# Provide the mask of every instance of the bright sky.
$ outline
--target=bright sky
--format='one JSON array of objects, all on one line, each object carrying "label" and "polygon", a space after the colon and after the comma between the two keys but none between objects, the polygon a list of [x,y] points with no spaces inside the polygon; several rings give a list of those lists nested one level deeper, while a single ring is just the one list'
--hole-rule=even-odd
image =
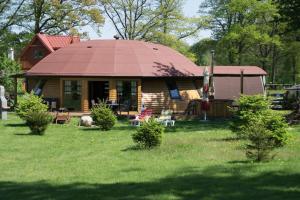
[{"label": "bright sky", "polygon": [[[85,32],[86,30],[88,32],[91,39],[112,39],[116,32],[112,24],[109,20],[107,18],[104,26],[102,29],[102,33],[100,38],[93,29],[89,28],[85,28]],[[186,2],[183,9],[184,9],[184,13],[185,15],[190,17],[199,15],[198,12],[200,3],[204,0],[185,0]],[[185,39],[187,43],[192,44],[199,40],[210,36],[210,31],[204,30],[199,33],[197,37]]]}]

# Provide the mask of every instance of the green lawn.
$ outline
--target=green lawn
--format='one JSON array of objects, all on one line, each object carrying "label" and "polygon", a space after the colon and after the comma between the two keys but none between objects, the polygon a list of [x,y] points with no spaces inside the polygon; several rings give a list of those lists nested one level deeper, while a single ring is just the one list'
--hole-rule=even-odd
[{"label": "green lawn", "polygon": [[67,125],[51,125],[44,136],[29,135],[29,129],[15,116],[10,113],[8,121],[0,121],[0,200],[19,199],[23,200],[52,199],[64,200],[71,199],[132,199],[136,200],[147,199],[182,199],[186,200],[197,199],[270,199],[274,200],[289,199],[300,199],[300,126],[294,127],[289,130],[293,135],[293,141],[286,147],[279,150],[276,159],[271,162],[262,164],[247,162],[243,149],[243,142],[235,140],[224,121],[206,123],[200,122],[178,122],[175,129],[167,130],[161,147],[153,150],[135,150],[130,134],[136,129],[125,123],[119,123],[112,131],[104,132],[94,129],[76,127],[76,119]]}]

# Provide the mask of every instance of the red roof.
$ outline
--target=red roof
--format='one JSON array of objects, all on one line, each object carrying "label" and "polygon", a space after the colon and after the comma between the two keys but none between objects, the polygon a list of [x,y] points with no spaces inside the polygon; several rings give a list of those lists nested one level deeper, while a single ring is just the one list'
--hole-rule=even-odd
[{"label": "red roof", "polygon": [[29,76],[41,75],[48,76],[120,76],[143,77],[154,77],[159,76],[163,77],[174,76],[202,76],[203,69],[195,64],[184,56],[176,51],[168,47],[159,44],[155,44],[147,42],[130,40],[92,40],[84,42],[76,43],[60,49],[47,56],[26,73]]},{"label": "red roof", "polygon": [[[203,76],[203,67],[198,66],[181,54],[170,48],[159,44],[155,44],[147,42],[131,40],[90,40],[88,41],[75,43],[60,49],[52,53],[43,59],[26,73],[27,76],[110,76],[145,77],[178,77]],[[254,66],[216,66],[214,71],[216,75],[237,75],[241,73],[242,68],[245,75],[266,75],[266,72],[258,67]],[[51,47],[58,46],[58,44],[62,47],[65,43],[61,41],[57,42],[58,38],[64,38],[60,36],[46,36],[45,44],[50,43]],[[43,34],[39,34],[39,37],[44,38]]]},{"label": "red roof", "polygon": [[267,75],[267,73],[262,69],[256,66],[216,66],[214,69],[214,74],[217,75],[239,75],[241,74],[241,70],[243,70],[245,75]]},{"label": "red roof", "polygon": [[73,43],[75,43],[80,42],[80,38],[77,36],[64,36],[58,35],[52,36],[45,34],[39,33],[36,35],[40,40],[46,47],[47,48],[52,52],[60,48],[65,47]]}]

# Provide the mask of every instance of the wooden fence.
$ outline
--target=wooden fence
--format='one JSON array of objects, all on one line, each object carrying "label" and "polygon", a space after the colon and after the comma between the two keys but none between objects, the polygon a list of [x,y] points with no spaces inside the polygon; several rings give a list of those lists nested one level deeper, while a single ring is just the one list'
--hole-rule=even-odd
[{"label": "wooden fence", "polygon": [[[232,105],[233,101],[231,100],[210,100],[210,109],[207,113],[208,118],[209,117],[224,118],[228,118],[232,116],[232,113],[230,112],[230,108]],[[203,111],[201,108],[201,100],[194,100],[190,102],[186,111],[187,116],[188,115],[192,115],[203,116]]]}]

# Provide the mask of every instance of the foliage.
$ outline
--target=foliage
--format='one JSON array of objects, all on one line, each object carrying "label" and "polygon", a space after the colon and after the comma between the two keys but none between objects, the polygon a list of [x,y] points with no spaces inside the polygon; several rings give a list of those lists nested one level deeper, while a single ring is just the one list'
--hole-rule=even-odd
[{"label": "foliage", "polygon": [[157,122],[152,118],[150,118],[148,122],[143,123],[142,126],[137,129],[136,134],[135,132],[132,136],[133,141],[139,145],[144,148],[152,148],[158,146],[160,146],[162,142],[163,132],[164,134],[164,128],[161,124]]},{"label": "foliage", "polygon": [[21,70],[19,63],[10,59],[4,54],[1,56],[0,57],[0,85],[3,85],[5,88],[8,93],[9,91],[9,93],[14,91],[14,81],[12,77],[9,76],[20,72]]},{"label": "foliage", "polygon": [[32,112],[43,113],[47,111],[48,107],[45,103],[44,105],[43,99],[41,97],[34,95],[34,93],[32,91],[31,93],[27,93],[22,96],[18,99],[18,104],[16,108],[16,112],[18,116],[24,120],[27,120],[27,118]]},{"label": "foliage", "polygon": [[112,129],[112,128],[115,124],[117,119],[115,115],[112,111],[104,102],[100,102],[99,104],[94,106],[91,110],[91,115],[96,125],[99,126],[100,129],[106,131]]},{"label": "foliage", "polygon": [[51,34],[60,34],[62,33],[77,34],[80,29],[81,28],[88,25],[92,25],[95,29],[95,30],[99,32],[99,28],[103,25],[104,21],[104,17],[102,16],[101,12],[97,6],[96,1],[85,0],[85,1],[78,0],[68,1],[57,1],[29,0],[24,2],[24,4],[20,10],[20,14],[16,16],[19,22],[15,25],[25,28],[28,32],[35,33],[43,32]]},{"label": "foliage", "polygon": [[26,117],[26,123],[29,127],[32,133],[32,134],[43,135],[49,124],[53,121],[53,117],[47,112],[41,112],[29,111],[27,116]]},{"label": "foliage", "polygon": [[267,82],[276,83],[297,83],[300,77],[299,42],[299,22],[297,13],[300,8],[295,0],[269,0],[265,1],[253,0],[232,0],[228,1],[218,0],[206,0],[201,4],[199,12],[210,20],[209,29],[212,33],[211,40],[215,43],[213,46],[204,39],[193,45],[192,52],[197,55],[197,63],[203,64],[207,58],[209,50],[216,49],[216,63],[220,65],[254,65],[259,66],[268,72]]},{"label": "foliage", "polygon": [[7,30],[16,23],[16,19],[15,17],[18,12],[23,5],[25,1],[26,0],[1,0],[0,3],[0,36],[1,36],[3,32]]},{"label": "foliage", "polygon": [[260,95],[246,96],[248,95],[242,95],[237,101],[238,107],[239,105],[238,110],[232,110],[234,115],[234,118],[230,126],[231,130],[235,133],[240,137],[245,137],[245,135],[244,131],[245,129],[251,121],[252,120],[263,114],[265,111],[269,109],[270,105],[270,103],[266,100],[264,96]]},{"label": "foliage", "polygon": [[197,18],[185,17],[182,13],[183,0],[131,0],[127,1],[117,0],[102,0],[101,2],[105,12],[108,17],[113,24],[117,32],[122,39],[138,39],[149,40],[154,35],[158,33],[167,34],[177,37],[178,40],[196,34],[199,29],[203,27],[204,20]]},{"label": "foliage", "polygon": [[270,104],[267,99],[260,95],[256,95],[252,96],[241,96],[238,101],[239,109],[234,112],[234,118],[230,125],[231,130],[236,133],[238,137],[243,138],[248,138],[249,130],[247,129],[252,123],[256,123],[258,121],[263,124],[265,129],[272,134],[270,137],[276,146],[277,147],[285,145],[289,139],[289,135],[287,133],[287,124],[283,116],[279,115],[270,109]]},{"label": "foliage", "polygon": [[258,162],[265,161],[275,157],[270,155],[271,151],[275,149],[276,146],[274,141],[272,138],[272,131],[268,130],[262,121],[255,120],[251,122],[245,130],[247,133],[249,142],[246,146],[246,156],[250,159],[254,160]]}]

